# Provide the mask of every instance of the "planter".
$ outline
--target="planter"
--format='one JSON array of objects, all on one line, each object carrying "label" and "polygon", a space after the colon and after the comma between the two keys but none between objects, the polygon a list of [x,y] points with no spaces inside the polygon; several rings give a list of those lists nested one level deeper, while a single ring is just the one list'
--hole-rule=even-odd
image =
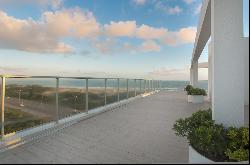
[{"label": "planter", "polygon": [[189,163],[215,163],[215,162],[205,157],[199,153],[189,145]]},{"label": "planter", "polygon": [[188,103],[192,103],[192,95],[188,95]]},{"label": "planter", "polygon": [[202,95],[192,95],[192,103],[203,103],[204,101],[204,96]]},{"label": "planter", "polygon": [[216,162],[209,159],[197,152],[193,147],[189,145],[189,163],[191,164],[202,163],[206,164],[219,163],[227,163],[242,164],[249,164],[249,161],[233,162]]},{"label": "planter", "polygon": [[202,95],[188,95],[188,102],[191,103],[203,103],[204,101],[204,96]]}]

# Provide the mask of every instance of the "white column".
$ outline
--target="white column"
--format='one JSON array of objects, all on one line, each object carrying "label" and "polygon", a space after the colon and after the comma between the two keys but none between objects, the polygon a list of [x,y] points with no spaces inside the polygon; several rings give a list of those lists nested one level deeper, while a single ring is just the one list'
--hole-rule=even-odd
[{"label": "white column", "polygon": [[244,54],[242,49],[243,31],[243,4],[242,0],[211,0],[211,43],[213,56],[212,63],[213,84],[212,95],[212,101],[213,119],[218,123],[222,123],[226,126],[234,126],[239,127],[244,125]]},{"label": "white column", "polygon": [[193,74],[192,67],[190,67],[190,85],[193,85]]},{"label": "white column", "polygon": [[248,38],[244,38],[244,46],[243,50],[246,52],[244,52],[245,58],[245,81],[244,79],[245,83],[245,88],[244,93],[245,91],[245,105],[248,105],[249,107],[249,38],[247,37]]},{"label": "white column", "polygon": [[211,103],[212,100],[212,58],[211,45],[211,41],[208,45],[208,98]]},{"label": "white column", "polygon": [[198,85],[198,60],[193,62],[192,71],[192,82],[194,87],[197,87]]}]

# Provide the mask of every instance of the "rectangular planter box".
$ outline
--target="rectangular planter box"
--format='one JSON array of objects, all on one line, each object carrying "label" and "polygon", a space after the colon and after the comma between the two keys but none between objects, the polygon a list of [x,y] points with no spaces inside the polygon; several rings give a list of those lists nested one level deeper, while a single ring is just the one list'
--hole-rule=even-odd
[{"label": "rectangular planter box", "polygon": [[192,164],[201,163],[215,163],[215,162],[205,157],[199,153],[194,149],[193,150],[192,146],[189,146],[189,163],[194,163]]},{"label": "rectangular planter box", "polygon": [[192,95],[188,95],[188,103],[192,103]]},{"label": "rectangular planter box", "polygon": [[196,164],[200,163],[205,164],[212,164],[223,163],[227,164],[231,163],[238,164],[249,164],[249,161],[233,162],[216,162],[209,159],[199,153],[193,148],[191,148],[193,147],[189,145],[189,163],[192,164]]},{"label": "rectangular planter box", "polygon": [[204,96],[202,95],[192,95],[192,103],[203,103],[204,101]]},{"label": "rectangular planter box", "polygon": [[191,103],[203,103],[204,101],[204,96],[202,95],[188,95],[188,102]]}]

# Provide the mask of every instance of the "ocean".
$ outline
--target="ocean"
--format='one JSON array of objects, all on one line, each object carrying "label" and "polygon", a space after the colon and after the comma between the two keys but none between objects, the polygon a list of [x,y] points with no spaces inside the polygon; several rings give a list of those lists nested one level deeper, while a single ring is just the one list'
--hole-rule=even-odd
[{"label": "ocean", "polygon": [[[51,79],[45,78],[47,79],[37,78],[8,78],[6,81],[6,85],[14,84],[19,85],[38,85],[48,87],[55,87],[56,83],[56,79]],[[84,88],[85,86],[85,80],[73,79],[60,79],[59,84],[60,87],[65,88]],[[189,84],[189,81],[174,81],[166,80],[161,83],[162,88],[170,90],[182,90],[186,87],[185,86]],[[89,82],[89,87],[96,87],[96,88],[100,87],[100,88],[104,87],[104,80],[102,79],[90,79]],[[117,80],[115,79],[108,79],[107,83],[107,87],[117,87]],[[200,81],[199,82],[198,87],[207,90],[208,86],[208,81],[206,80],[202,80]],[[126,79],[121,79],[120,82],[120,88],[126,88]],[[129,88],[133,88],[135,83],[134,80],[129,80]],[[137,80],[136,85],[138,89],[140,85],[140,84],[139,80]],[[141,81],[141,86],[143,90],[144,85],[144,81]]]}]

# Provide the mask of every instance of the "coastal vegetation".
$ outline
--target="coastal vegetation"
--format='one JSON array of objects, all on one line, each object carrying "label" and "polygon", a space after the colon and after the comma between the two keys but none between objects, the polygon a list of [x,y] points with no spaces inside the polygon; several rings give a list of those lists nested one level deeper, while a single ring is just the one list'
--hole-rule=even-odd
[{"label": "coastal vegetation", "polygon": [[[38,85],[23,85],[11,84],[6,86],[6,96],[5,119],[5,134],[11,133],[52,121],[55,117],[54,118],[55,110],[55,87],[46,87]],[[85,111],[85,105],[86,93],[85,89],[73,88],[59,88],[59,117],[60,119],[77,113]],[[91,109],[105,105],[104,96],[104,88],[89,88],[88,95],[88,105],[89,109]],[[111,89],[107,89],[107,104],[108,104],[118,101],[117,94],[117,89],[113,88]],[[119,99],[121,100],[127,98],[127,94],[126,90],[120,89]],[[129,97],[135,96],[135,91],[129,91]],[[143,92],[137,91],[137,95]]]}]

